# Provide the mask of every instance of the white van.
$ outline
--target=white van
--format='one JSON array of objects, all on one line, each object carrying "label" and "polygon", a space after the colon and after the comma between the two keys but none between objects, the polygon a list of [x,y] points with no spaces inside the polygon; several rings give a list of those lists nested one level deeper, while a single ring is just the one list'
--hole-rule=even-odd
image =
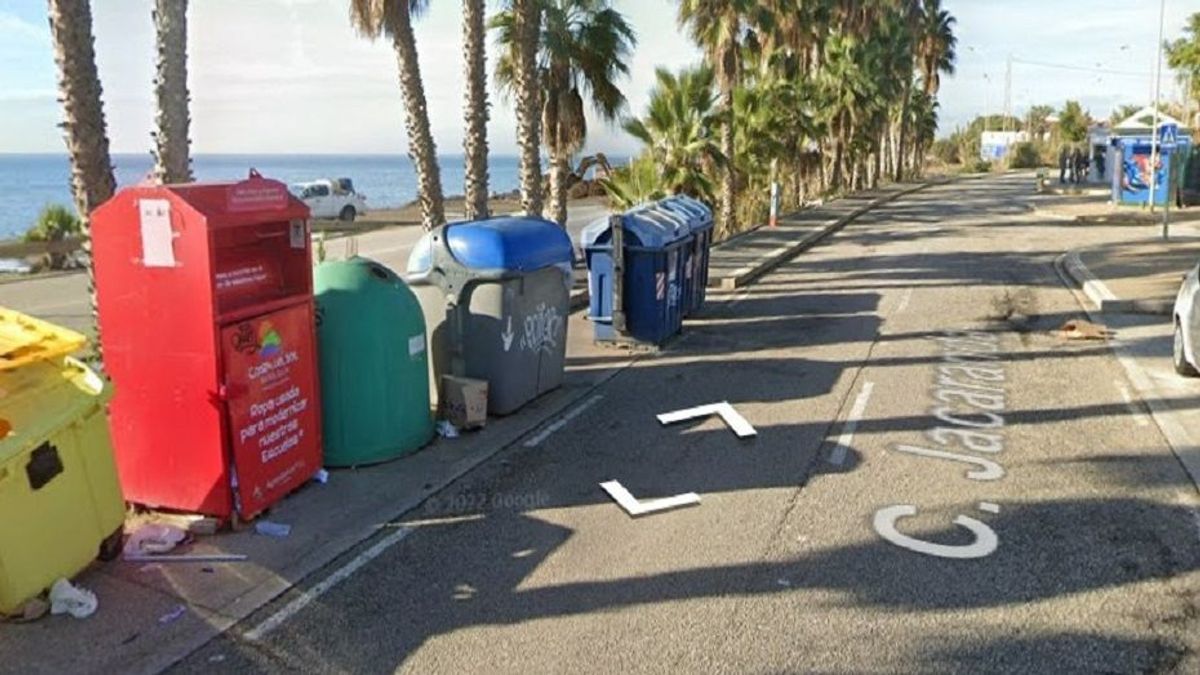
[{"label": "white van", "polygon": [[308,182],[292,184],[289,188],[292,193],[310,208],[312,219],[336,219],[346,222],[353,222],[355,218],[367,212],[366,197],[356,192],[349,177],[336,179],[324,179]]}]

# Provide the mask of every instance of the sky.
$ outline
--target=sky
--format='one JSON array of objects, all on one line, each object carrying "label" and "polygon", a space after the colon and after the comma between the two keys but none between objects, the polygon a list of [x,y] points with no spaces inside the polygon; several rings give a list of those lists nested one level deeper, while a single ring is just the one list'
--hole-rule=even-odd
[{"label": "sky", "polygon": [[[403,153],[407,148],[394,54],[386,41],[371,42],[356,35],[350,27],[346,0],[191,0],[189,18],[189,84],[192,101],[192,140],[195,153]],[[1105,118],[1116,104],[1149,102],[1158,28],[1158,3],[1151,0],[944,0],[945,7],[958,18],[959,58],[957,75],[944,79],[940,97],[942,135],[985,111],[998,112],[1003,108],[1006,59],[1013,56],[1013,108],[1018,115],[1032,104],[1047,103],[1060,107],[1067,98],[1079,99],[1094,115]],[[56,81],[44,0],[0,0],[0,152],[63,152]],[[149,0],[93,0],[97,58],[113,152],[148,152],[153,121],[153,30]],[[441,154],[461,154],[462,84],[460,2],[435,0],[415,28],[434,136]],[[657,65],[676,69],[699,61],[699,53],[676,25],[674,0],[614,0],[637,31],[639,42],[623,86],[632,115],[644,111]],[[489,140],[494,154],[516,154],[512,104],[493,90]],[[587,152],[633,153],[639,145],[616,125],[591,118]],[[1189,13],[1200,10],[1194,0],[1167,0],[1167,39],[1178,37]],[[1174,78],[1163,74],[1163,97],[1178,95]],[[1027,62],[1057,64],[1092,70],[1053,68]],[[497,10],[498,0],[489,0],[489,11]]]}]

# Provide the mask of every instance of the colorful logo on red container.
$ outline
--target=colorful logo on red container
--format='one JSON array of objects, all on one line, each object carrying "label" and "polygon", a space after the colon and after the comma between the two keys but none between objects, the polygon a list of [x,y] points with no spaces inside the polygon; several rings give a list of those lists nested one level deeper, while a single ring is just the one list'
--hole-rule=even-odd
[{"label": "colorful logo on red container", "polygon": [[267,358],[279,353],[283,345],[281,337],[270,321],[263,321],[259,326],[258,332],[259,354],[260,358]]}]

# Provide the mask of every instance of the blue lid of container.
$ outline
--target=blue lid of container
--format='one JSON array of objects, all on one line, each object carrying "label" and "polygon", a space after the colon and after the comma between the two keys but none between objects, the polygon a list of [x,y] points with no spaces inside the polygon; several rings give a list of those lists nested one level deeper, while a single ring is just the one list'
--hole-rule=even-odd
[{"label": "blue lid of container", "polygon": [[642,213],[648,217],[654,219],[673,231],[678,238],[685,237],[692,233],[690,220],[686,215],[664,207],[659,201],[645,207]]},{"label": "blue lid of container", "polygon": [[[639,246],[649,248],[662,248],[687,235],[686,229],[681,232],[678,221],[665,217],[661,214],[654,214],[645,207],[639,207],[622,214],[627,245]],[[581,242],[584,247],[607,244],[611,237],[608,217],[603,217],[586,226],[581,234]]]},{"label": "blue lid of container", "polygon": [[711,227],[713,223],[711,210],[702,202],[687,195],[676,195],[662,200],[659,204],[665,209],[685,215],[689,220],[690,227],[694,230]]},{"label": "blue lid of container", "polygon": [[524,217],[498,217],[483,220],[452,223],[441,229],[424,235],[414,248],[409,258],[408,273],[426,272],[432,265],[431,255],[432,236],[439,231],[443,232],[455,260],[468,269],[492,270],[533,271],[556,265],[570,265],[574,257],[570,238],[566,231],[553,222],[538,218]]}]

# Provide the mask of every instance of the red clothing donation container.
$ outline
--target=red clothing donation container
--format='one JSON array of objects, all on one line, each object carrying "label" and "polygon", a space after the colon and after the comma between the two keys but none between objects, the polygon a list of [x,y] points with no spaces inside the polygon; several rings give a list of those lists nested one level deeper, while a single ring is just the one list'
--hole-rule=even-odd
[{"label": "red clothing donation container", "polygon": [[308,207],[290,195],[284,185],[253,172],[242,182],[130,187],[121,191],[92,214],[93,248],[105,370],[116,383],[110,418],[118,470],[127,500],[137,503],[217,516],[251,518],[311,478],[322,464]]}]

